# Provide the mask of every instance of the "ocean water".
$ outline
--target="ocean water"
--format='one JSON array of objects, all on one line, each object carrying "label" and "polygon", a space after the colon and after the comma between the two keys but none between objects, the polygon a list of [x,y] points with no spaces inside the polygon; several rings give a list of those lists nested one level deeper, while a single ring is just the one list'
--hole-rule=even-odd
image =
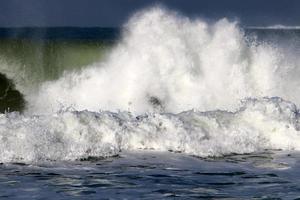
[{"label": "ocean water", "polygon": [[299,30],[281,27],[268,28],[258,27],[245,27],[239,23],[225,18],[214,22],[207,22],[201,19],[191,19],[164,8],[155,7],[135,13],[122,28],[0,28],[0,122],[0,198],[7,199],[174,199],[251,199],[300,199],[299,185],[300,137],[300,87]]},{"label": "ocean water", "polygon": [[1,166],[0,179],[1,198],[6,199],[128,199],[243,199],[299,199],[299,174],[297,170],[299,166],[299,154],[289,154],[281,152],[258,152],[254,154],[242,155],[233,155],[220,158],[212,158],[206,159],[171,153],[151,151],[123,152],[117,157],[100,160],[55,163],[38,165],[25,165],[18,163],[6,164]]}]

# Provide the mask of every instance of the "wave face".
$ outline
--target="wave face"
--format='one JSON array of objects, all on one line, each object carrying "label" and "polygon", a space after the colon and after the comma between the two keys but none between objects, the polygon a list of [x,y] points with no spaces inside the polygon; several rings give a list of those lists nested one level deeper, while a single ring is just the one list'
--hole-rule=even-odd
[{"label": "wave face", "polygon": [[234,22],[222,19],[214,23],[208,23],[200,19],[193,20],[158,7],[135,14],[124,27],[122,38],[112,49],[106,58],[79,70],[65,73],[57,80],[43,82],[37,89],[25,94],[27,109],[24,115],[14,113],[0,114],[0,162],[13,162],[17,161],[32,162],[51,160],[77,160],[83,158],[113,156],[124,150],[151,149],[162,151],[181,152],[197,156],[219,156],[235,153],[247,153],[268,149],[300,150],[299,117],[297,106],[300,102],[299,88],[299,60],[297,54],[285,46],[270,42],[262,42],[247,34]]},{"label": "wave face", "polygon": [[299,81],[294,76],[295,63],[286,59],[280,49],[273,45],[264,43],[258,43],[245,36],[243,30],[238,27],[237,23],[223,19],[213,24],[209,24],[201,20],[192,20],[160,8],[154,8],[144,12],[140,12],[131,18],[125,28],[122,39],[105,61],[93,65],[82,71],[65,75],[57,81],[45,83],[37,96],[30,100],[30,112],[41,113],[56,111],[60,110],[62,106],[71,106],[77,110],[87,109],[92,111],[107,110],[113,111],[122,110],[129,110],[134,113],[140,114],[148,111],[178,112],[195,108],[203,111],[218,109],[234,109],[241,99],[249,97],[278,96],[299,103],[299,95],[294,94],[298,89]]},{"label": "wave face", "polygon": [[50,115],[25,117],[14,113],[0,116],[0,162],[35,162],[59,160],[74,160],[92,157],[103,157],[117,155],[120,151],[129,150],[150,149],[154,150],[180,152],[198,156],[220,156],[235,153],[248,153],[267,149],[300,150],[299,113],[295,105],[278,98],[264,98],[262,99],[249,99],[243,102],[242,107],[234,113],[222,111],[206,112],[188,111],[177,114],[149,114],[136,117],[127,112],[123,113],[100,112],[96,113],[86,111],[76,112],[64,112]]},{"label": "wave face", "polygon": [[[5,37],[2,35],[4,30],[0,29],[0,73],[4,74],[7,78],[12,80],[18,90],[28,97],[32,95],[45,81],[56,80],[64,73],[68,73],[70,71],[78,71],[85,66],[91,63],[101,60],[108,48],[110,48],[111,44],[104,40],[75,40],[61,39],[55,40],[28,38],[29,39],[18,38],[14,39],[9,36]],[[7,29],[6,32],[18,33],[18,28]],[[32,31],[33,37],[35,37],[34,31]],[[39,34],[39,27],[37,31]]]}]

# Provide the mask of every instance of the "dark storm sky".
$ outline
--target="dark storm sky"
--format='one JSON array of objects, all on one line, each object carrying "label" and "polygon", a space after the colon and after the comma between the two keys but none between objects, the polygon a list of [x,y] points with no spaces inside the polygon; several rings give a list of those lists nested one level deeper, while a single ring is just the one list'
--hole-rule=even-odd
[{"label": "dark storm sky", "polygon": [[278,24],[291,25],[300,25],[300,0],[0,0],[0,26],[92,26],[110,27],[122,25],[134,11],[153,5],[158,2],[168,8],[175,9],[184,14],[192,17],[199,16],[210,19],[214,19],[222,17],[237,18],[244,24],[252,26],[256,25],[258,26]]}]

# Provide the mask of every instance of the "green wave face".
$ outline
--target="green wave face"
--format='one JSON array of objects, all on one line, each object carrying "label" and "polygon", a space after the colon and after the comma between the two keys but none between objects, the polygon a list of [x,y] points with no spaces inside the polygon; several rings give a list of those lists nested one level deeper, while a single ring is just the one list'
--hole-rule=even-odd
[{"label": "green wave face", "polygon": [[[20,96],[14,96],[14,107],[9,103],[7,98],[3,98],[0,102],[0,113],[6,110],[17,111],[21,111],[24,107],[24,102],[21,93],[27,94],[34,90],[43,82],[57,79],[65,72],[75,70],[79,70],[90,64],[100,61],[113,44],[99,40],[36,40],[14,39],[0,39],[0,66],[1,80],[9,82],[14,86],[10,90],[18,91],[19,89]],[[0,94],[3,94],[7,88],[7,84],[1,84],[4,86],[0,88]]]}]

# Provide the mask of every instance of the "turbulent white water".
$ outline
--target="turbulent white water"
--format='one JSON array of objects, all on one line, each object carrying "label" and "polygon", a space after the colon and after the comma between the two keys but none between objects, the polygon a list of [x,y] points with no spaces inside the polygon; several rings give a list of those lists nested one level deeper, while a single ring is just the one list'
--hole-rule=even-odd
[{"label": "turbulent white water", "polygon": [[[300,150],[299,116],[296,105],[284,99],[300,104],[297,56],[293,56],[274,44],[258,43],[252,38],[247,38],[237,23],[222,19],[212,24],[199,19],[192,20],[161,8],[155,8],[138,13],[132,17],[124,28],[123,38],[113,49],[107,58],[102,62],[89,66],[81,71],[65,74],[59,80],[44,83],[35,94],[27,94],[28,108],[25,115],[13,114],[0,115],[0,162],[22,161],[27,162],[37,162],[41,160],[74,160],[91,156],[104,157],[114,155],[123,150],[152,149],[162,151],[176,151],[198,156],[220,156],[232,153],[247,153],[267,149]],[[73,112],[63,110],[72,107]],[[284,98],[262,98],[278,96]],[[252,97],[241,103],[242,99]],[[225,111],[209,111],[220,109]],[[193,109],[200,111],[186,111]]]},{"label": "turbulent white water", "polygon": [[103,157],[115,155],[124,150],[152,149],[162,151],[174,151],[199,156],[219,156],[234,153],[246,153],[268,149],[300,150],[299,114],[296,106],[279,98],[265,98],[260,100],[250,99],[245,101],[240,109],[235,113],[221,111],[209,112],[203,112],[189,111],[178,114],[151,114],[135,117],[127,113],[119,113],[103,112],[95,113],[86,111],[78,112],[66,112],[42,116],[21,116],[14,113],[0,116],[0,162],[36,162],[50,160],[73,160],[90,157]]},{"label": "turbulent white water", "polygon": [[[149,111],[158,110],[168,112],[178,112],[195,108],[203,111],[218,109],[230,109],[235,108],[239,101],[244,98],[250,97],[279,96],[297,103],[299,102],[299,95],[295,94],[299,87],[298,77],[292,80],[296,66],[294,61],[287,59],[275,45],[252,42],[245,35],[236,23],[223,19],[213,24],[209,24],[201,20],[191,20],[160,8],[155,8],[136,14],[124,28],[123,38],[113,50],[106,60],[101,63],[97,63],[80,72],[65,75],[57,81],[45,83],[38,94],[30,99],[29,111],[35,113],[47,113],[60,110],[62,106],[71,106],[77,110],[87,109],[92,111],[107,110],[113,111],[126,110],[139,114]],[[158,103],[153,107],[153,100]]]}]

